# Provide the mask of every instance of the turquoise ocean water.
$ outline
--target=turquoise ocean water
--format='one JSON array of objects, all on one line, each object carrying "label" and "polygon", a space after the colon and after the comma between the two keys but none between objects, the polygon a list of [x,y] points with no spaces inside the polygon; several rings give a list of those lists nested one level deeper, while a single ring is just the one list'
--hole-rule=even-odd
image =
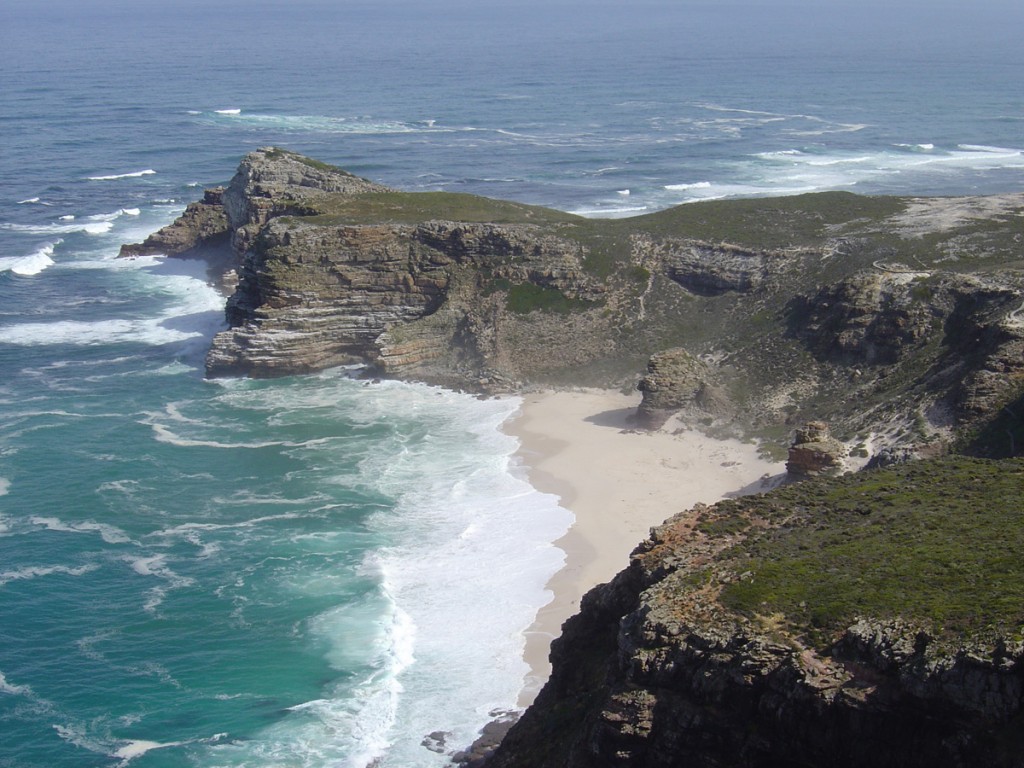
[{"label": "turquoise ocean water", "polygon": [[117,249],[170,221],[206,186],[227,182],[246,150],[278,144],[398,187],[475,192],[593,215],[626,215],[702,199],[838,189],[909,194],[1019,192],[1024,185],[1023,9],[1014,4],[695,3],[348,2],[341,0],[246,3],[5,0],[0,9],[0,760],[2,768],[119,766],[439,766],[449,758],[422,745],[428,733],[447,733],[448,750],[466,745],[496,710],[513,708],[523,680],[522,638],[563,555],[550,544],[572,523],[570,513],[526,483],[500,426],[517,408],[517,399],[483,400],[422,385],[362,382],[343,369],[273,381],[203,380],[202,360],[210,335],[222,326],[223,297],[208,285],[200,265],[155,259],[116,260]]}]

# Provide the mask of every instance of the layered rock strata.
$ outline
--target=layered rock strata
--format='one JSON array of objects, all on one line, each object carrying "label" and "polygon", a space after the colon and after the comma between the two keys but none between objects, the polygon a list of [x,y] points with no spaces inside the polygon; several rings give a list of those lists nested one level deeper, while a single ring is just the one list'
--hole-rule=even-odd
[{"label": "layered rock strata", "polygon": [[786,465],[787,473],[793,478],[803,478],[839,473],[844,469],[847,450],[843,444],[831,436],[828,424],[816,420],[807,424],[796,431],[793,443],[789,449]]},{"label": "layered rock strata", "polygon": [[131,257],[145,255],[164,255],[188,258],[208,258],[225,252],[230,240],[232,229],[222,203],[224,188],[219,187],[205,190],[203,201],[191,202],[174,222],[149,236],[143,243],[123,245],[120,250],[120,257]]},{"label": "layered rock strata", "polygon": [[215,338],[207,362],[209,375],[245,374],[263,376],[312,371],[342,364],[371,363],[387,374],[400,375],[408,371],[424,373],[481,375],[501,354],[487,332],[500,333],[500,328],[487,328],[487,318],[504,312],[502,302],[487,300],[481,280],[536,285],[577,300],[596,300],[601,290],[582,270],[580,247],[527,226],[427,222],[419,225],[324,225],[290,217],[266,223],[241,264],[239,289],[228,304],[228,319],[233,328]]},{"label": "layered rock strata", "polygon": [[[354,363],[384,375],[494,391],[530,384],[632,386],[647,362],[640,419],[654,424],[677,412],[690,422],[774,437],[798,423],[826,419],[845,441],[857,436],[878,451],[932,451],[984,426],[1024,395],[1024,283],[1021,250],[1024,195],[960,201],[957,218],[943,217],[952,201],[861,197],[838,192],[761,201],[728,201],[686,206],[631,220],[593,221],[542,208],[449,193],[404,193],[288,151],[267,147],[245,157],[230,184],[189,207],[178,221],[124,253],[215,254],[233,268],[235,287],[225,311],[230,328],[214,339],[207,361],[209,375],[277,376]],[[1018,424],[1004,426],[1004,452],[1017,449]],[[973,211],[986,211],[989,220],[970,218]]]}]

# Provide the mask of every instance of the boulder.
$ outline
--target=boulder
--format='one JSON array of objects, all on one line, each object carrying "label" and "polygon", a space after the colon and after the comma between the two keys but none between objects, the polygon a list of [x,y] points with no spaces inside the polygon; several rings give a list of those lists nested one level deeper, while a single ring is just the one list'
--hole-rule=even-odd
[{"label": "boulder", "polygon": [[844,444],[832,437],[827,424],[819,421],[812,421],[796,431],[794,442],[790,448],[786,465],[789,475],[799,477],[810,477],[826,474],[837,474],[843,470],[847,451]]}]

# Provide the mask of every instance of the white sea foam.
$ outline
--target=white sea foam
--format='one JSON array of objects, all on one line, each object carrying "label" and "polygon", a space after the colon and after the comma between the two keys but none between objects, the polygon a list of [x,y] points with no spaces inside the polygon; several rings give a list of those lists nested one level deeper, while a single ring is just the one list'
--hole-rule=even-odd
[{"label": "white sea foam", "polygon": [[61,565],[43,566],[29,566],[9,571],[0,572],[0,587],[13,581],[28,580],[55,574],[63,574],[78,577],[97,570],[101,567],[97,564],[87,564],[81,566],[73,567]]},{"label": "white sea foam", "polygon": [[110,213],[94,214],[87,217],[89,220],[105,222],[113,221],[123,216],[137,216],[141,215],[141,209],[137,208],[123,208]]},{"label": "white sea foam", "polygon": [[[195,532],[225,530],[256,527],[274,521],[299,519],[307,516],[300,513],[285,513],[277,515],[267,515],[247,520],[228,523],[186,523],[176,526],[155,531],[149,534],[148,537],[164,538],[181,536],[186,537]],[[295,503],[305,502],[308,500],[300,500]],[[217,503],[221,503],[218,499]]]},{"label": "white sea foam", "polygon": [[33,276],[38,274],[54,263],[53,256],[54,248],[62,242],[61,240],[46,244],[27,256],[0,258],[0,272],[8,271],[23,276]]},{"label": "white sea foam", "polygon": [[0,670],[0,694],[30,696],[34,695],[29,685],[20,685],[12,683],[6,679],[4,673]]},{"label": "white sea foam", "polygon": [[638,214],[649,210],[647,205],[633,206],[609,205],[605,206],[596,206],[577,208],[568,212],[581,216],[595,218],[620,218]]},{"label": "white sea foam", "polygon": [[50,531],[74,533],[97,534],[107,543],[114,544],[128,543],[132,541],[131,537],[121,529],[113,525],[91,521],[67,523],[56,517],[33,516],[28,519],[31,524],[43,527]]},{"label": "white sea foam", "polygon": [[97,754],[109,755],[111,747],[106,741],[94,737],[89,734],[89,729],[86,725],[78,723],[56,723],[51,726],[61,739],[75,746]]},{"label": "white sea foam", "polygon": [[[345,690],[343,696],[313,700],[290,708],[296,717],[287,724],[280,747],[295,739],[318,750],[325,750],[331,761],[353,768],[363,768],[383,756],[391,745],[392,733],[404,689],[399,676],[416,661],[413,654],[416,629],[407,613],[392,603],[390,609],[368,621],[352,616],[348,607],[319,616],[311,622],[312,632],[335,643],[335,653],[328,658],[339,668],[351,669],[355,659],[342,651],[338,639],[348,636],[347,648],[357,649],[366,667],[372,670],[353,691]],[[266,757],[283,757],[277,745]],[[352,631],[362,631],[363,635],[356,643]],[[386,597],[386,583],[382,587]]]},{"label": "white sea foam", "polygon": [[51,725],[62,740],[93,753],[120,760],[118,764],[119,768],[126,768],[134,760],[154,750],[178,746],[194,742],[188,741],[160,742],[138,739],[117,739],[108,735],[100,736],[93,733],[93,727],[83,723],[72,722],[68,723],[56,723]]},{"label": "white sea foam", "polygon": [[128,565],[137,575],[145,577],[154,577],[164,580],[165,584],[154,586],[146,591],[146,598],[142,606],[144,611],[151,614],[156,613],[157,608],[163,603],[169,590],[190,587],[196,582],[193,578],[181,575],[172,570],[167,564],[167,555],[163,554],[144,556],[122,555],[120,559]]},{"label": "white sea foam", "polygon": [[91,322],[79,321],[60,321],[48,323],[21,323],[0,327],[0,337],[5,343],[27,346],[62,344],[78,346],[89,346],[122,343],[137,343],[156,345],[178,342],[201,336],[200,332],[183,332],[162,325],[162,318],[138,320],[112,320]]},{"label": "white sea foam", "polygon": [[412,123],[390,120],[378,120],[368,116],[352,117],[336,117],[320,115],[286,115],[251,113],[244,113],[240,110],[215,110],[213,114],[231,119],[232,124],[236,125],[240,123],[253,128],[292,132],[307,132],[353,134],[383,134],[425,132],[437,132],[443,129],[421,123]]},{"label": "white sea foam", "polygon": [[[416,629],[414,652],[417,661],[398,677],[405,690],[396,712],[396,733],[421,735],[437,731],[451,732],[455,743],[471,743],[486,711],[514,708],[527,668],[521,657],[525,630],[533,621],[536,610],[548,600],[545,583],[561,565],[565,555],[551,544],[563,534],[573,518],[552,497],[539,493],[510,473],[510,458],[517,442],[498,432],[498,426],[519,407],[516,399],[471,403],[443,394],[448,403],[436,414],[437,425],[424,440],[402,442],[397,432],[393,449],[368,458],[363,465],[364,476],[385,493],[399,498],[396,510],[374,514],[371,525],[397,543],[376,557],[395,605],[407,612]],[[382,765],[428,764],[421,744],[395,741],[382,758]],[[392,400],[392,416],[400,416],[403,404]],[[452,701],[451,706],[438,707],[438,701]],[[487,668],[490,674],[481,677],[477,670]]]},{"label": "white sea foam", "polygon": [[713,185],[708,181],[702,181],[698,182],[664,185],[666,190],[675,191],[684,191],[696,189],[708,189]]},{"label": "white sea foam", "polygon": [[179,301],[164,308],[160,315],[129,319],[122,318],[91,321],[65,320],[31,323],[11,323],[0,326],[0,340],[9,344],[28,346],[60,344],[91,346],[114,344],[137,344],[160,345],[210,337],[223,326],[223,296],[212,286],[205,282],[204,265],[177,262],[168,268],[175,270],[196,270],[201,277],[191,274],[165,273],[167,266],[158,260],[151,263],[144,260],[111,259],[107,268],[138,270],[157,299],[165,301],[168,296],[178,296]]},{"label": "white sea foam", "polygon": [[131,760],[141,756],[153,750],[170,747],[179,746],[187,742],[158,742],[146,740],[131,740],[126,742],[111,753],[109,756],[123,760],[126,763]]},{"label": "white sea foam", "polygon": [[959,145],[953,149],[943,149],[931,144],[900,144],[870,153],[827,151],[819,149],[794,149],[756,154],[751,176],[759,171],[755,164],[764,163],[759,173],[767,179],[764,188],[772,194],[782,194],[770,185],[787,186],[797,183],[813,190],[850,188],[859,184],[884,182],[888,179],[900,179],[903,184],[914,174],[924,178],[935,175],[956,173],[966,170],[1024,169],[1024,151],[1012,148],[977,145]]},{"label": "white sea foam", "polygon": [[8,479],[0,477],[0,496],[4,496],[8,494],[10,487],[10,482]]},{"label": "white sea foam", "polygon": [[153,432],[153,436],[156,441],[180,447],[205,447],[223,449],[258,449],[279,446],[298,446],[303,444],[284,441],[253,441],[243,442],[188,438],[175,433],[167,426],[150,421],[139,421],[150,426]]},{"label": "white sea foam", "polygon": [[60,234],[76,232],[84,232],[90,234],[104,234],[112,229],[113,223],[109,221],[94,221],[86,223],[44,224],[35,224],[29,225],[13,223],[0,223],[0,230],[4,230],[37,235]]},{"label": "white sea foam", "polygon": [[[222,401],[260,413],[274,414],[285,424],[301,424],[330,408],[339,421],[390,433],[363,455],[357,476],[339,471],[338,484],[397,501],[384,505],[365,522],[365,536],[390,543],[364,557],[359,580],[378,584],[360,600],[347,600],[308,623],[314,636],[327,647],[326,660],[345,674],[315,699],[293,708],[287,717],[248,742],[217,745],[212,763],[225,764],[335,765],[362,768],[373,762],[383,768],[447,766],[451,757],[428,750],[421,743],[426,734],[444,730],[451,750],[470,744],[495,709],[513,710],[529,670],[522,658],[526,631],[550,596],[545,584],[564,562],[564,554],[551,544],[565,533],[573,517],[551,496],[540,494],[518,477],[510,457],[518,443],[498,430],[501,423],[518,409],[518,398],[481,400],[433,387],[386,382],[371,385],[346,379],[336,370],[307,378],[303,387],[257,387],[246,381],[220,383]],[[322,570],[310,573],[295,570],[284,583],[299,596],[332,594],[349,579]],[[290,452],[302,462],[330,466],[332,452],[349,452],[349,443],[325,443]],[[254,525],[258,520],[197,522],[169,528],[159,533],[183,537],[201,527]],[[323,534],[291,538],[310,551],[333,552],[333,540]],[[300,506],[293,514],[323,514]]]},{"label": "white sea foam", "polygon": [[139,171],[117,174],[93,176],[86,177],[87,180],[98,181],[103,181],[116,180],[128,178],[136,178],[156,174],[157,170],[149,169]]},{"label": "white sea foam", "polygon": [[24,200],[18,201],[17,204],[22,205],[29,204],[33,204],[40,203],[40,197],[33,197]]}]

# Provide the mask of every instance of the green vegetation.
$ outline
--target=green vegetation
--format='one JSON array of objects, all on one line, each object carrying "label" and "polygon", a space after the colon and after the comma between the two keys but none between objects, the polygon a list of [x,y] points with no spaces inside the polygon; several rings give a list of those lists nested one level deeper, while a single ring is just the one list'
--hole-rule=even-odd
[{"label": "green vegetation", "polygon": [[854,227],[861,228],[904,210],[906,204],[902,198],[861,196],[846,192],[826,192],[787,197],[712,201],[684,205],[647,215],[625,220],[631,226],[660,236],[681,235],[717,242],[727,242],[759,248],[777,248],[795,245],[814,245]]},{"label": "green vegetation", "polygon": [[[747,534],[721,555],[741,577],[724,586],[722,603],[747,614],[783,613],[796,631],[821,644],[859,616],[882,618],[898,617],[929,626],[937,638],[953,639],[963,635],[1018,634],[1024,621],[1024,459],[993,461],[951,456],[940,460],[916,462],[892,468],[792,486],[762,497],[727,502],[713,509],[699,527],[711,536]],[[755,520],[769,523],[767,528],[750,525]]]},{"label": "green vegetation", "polygon": [[556,288],[528,283],[514,283],[504,278],[497,278],[490,281],[483,291],[485,296],[500,291],[508,293],[506,305],[509,310],[518,314],[527,314],[536,310],[565,314],[588,309],[595,307],[598,303],[579,299],[568,298]]},{"label": "green vegetation", "polygon": [[433,220],[442,220],[472,223],[524,223],[554,225],[569,223],[579,220],[576,216],[546,208],[462,193],[440,192],[424,192],[412,193],[395,191],[368,193],[357,195],[325,195],[314,202],[319,214],[312,221],[323,225],[397,223],[416,224]]}]

